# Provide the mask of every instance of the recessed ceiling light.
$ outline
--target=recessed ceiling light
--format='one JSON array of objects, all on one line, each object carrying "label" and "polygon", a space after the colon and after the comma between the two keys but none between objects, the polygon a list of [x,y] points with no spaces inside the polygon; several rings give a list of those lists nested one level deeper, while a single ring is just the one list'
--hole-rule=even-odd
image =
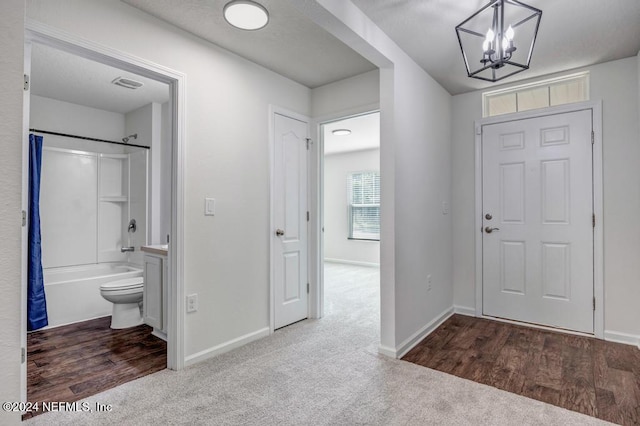
[{"label": "recessed ceiling light", "polygon": [[347,129],[336,129],[331,132],[336,136],[343,136],[351,134],[351,130]]},{"label": "recessed ceiling light", "polygon": [[234,0],[225,5],[223,12],[225,20],[231,25],[237,28],[245,30],[257,30],[266,26],[269,21],[269,14],[265,7],[255,2],[248,0]]}]

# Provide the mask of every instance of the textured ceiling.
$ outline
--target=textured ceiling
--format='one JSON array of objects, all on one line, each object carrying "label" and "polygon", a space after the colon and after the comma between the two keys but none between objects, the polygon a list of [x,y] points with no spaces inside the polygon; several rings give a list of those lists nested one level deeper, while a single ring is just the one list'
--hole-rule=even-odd
[{"label": "textured ceiling", "polygon": [[[539,32],[532,58],[530,69],[502,81],[509,82],[637,55],[640,48],[640,0],[522,0],[527,4],[543,10]],[[374,22],[452,95],[495,85],[467,77],[465,68],[454,28],[486,4],[489,0],[351,0]]]},{"label": "textured ceiling", "polygon": [[[368,114],[354,117],[326,124],[323,128],[324,134],[324,151],[325,155],[379,148],[380,142],[380,112]],[[342,136],[338,136],[331,134],[334,129],[347,129],[351,130],[351,134]]]},{"label": "textured ceiling", "polygon": [[233,27],[224,20],[222,13],[224,6],[230,0],[121,0],[126,3],[237,54],[304,85],[313,88],[375,69],[375,66],[334,37],[322,29],[283,0],[258,0],[270,13],[270,22],[265,28],[257,31],[244,31]]},{"label": "textured ceiling", "polygon": [[[237,30],[226,23],[222,16],[222,9],[227,0],[122,0],[125,2],[311,88],[339,80],[374,69],[373,65],[305,17],[284,0],[258,0],[270,10],[270,23],[264,30],[249,32]],[[544,10],[530,69],[503,81],[510,82],[636,55],[640,49],[640,0],[524,0],[527,4]],[[351,0],[436,80],[452,94],[489,87],[493,84],[467,78],[454,27],[484,5],[488,0]],[[125,113],[151,102],[164,102],[169,98],[166,85],[43,46],[35,44],[33,49],[32,90],[34,94],[111,111]],[[135,91],[115,86],[109,83],[118,75],[145,82],[145,86]]]},{"label": "textured ceiling", "polygon": [[[31,94],[123,114],[139,108],[152,102],[164,103],[169,100],[169,90],[168,85],[127,72],[87,59],[40,44],[34,43],[32,49]],[[123,77],[144,83],[141,88],[134,90],[117,86],[111,83],[116,77]]]}]

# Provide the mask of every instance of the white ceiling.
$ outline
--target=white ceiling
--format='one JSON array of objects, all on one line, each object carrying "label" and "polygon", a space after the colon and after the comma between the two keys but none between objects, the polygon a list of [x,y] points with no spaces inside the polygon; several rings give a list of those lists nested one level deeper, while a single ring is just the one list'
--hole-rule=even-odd
[{"label": "white ceiling", "polygon": [[[521,0],[527,4],[542,10],[542,17],[530,69],[502,81],[510,82],[637,55],[640,50],[640,0]],[[452,94],[456,94],[495,85],[467,77],[465,68],[454,28],[486,4],[489,0],[351,0],[436,80]]]},{"label": "white ceiling", "polygon": [[[168,85],[124,71],[87,59],[40,44],[34,43],[32,48],[31,93],[36,95],[123,114],[139,108],[152,102],[164,103],[169,100],[169,89]],[[144,83],[142,87],[134,90],[117,86],[111,83],[116,77],[123,77]]]},{"label": "white ceiling", "polygon": [[[379,148],[380,142],[380,114],[376,112],[330,123],[324,125],[324,154],[327,155],[355,151]],[[351,134],[342,136],[333,135],[332,131],[338,129],[347,129],[351,130]]]},{"label": "white ceiling", "polygon": [[286,1],[280,0],[257,0],[269,11],[270,21],[266,27],[257,31],[244,31],[233,27],[225,21],[222,15],[223,9],[228,0],[121,0],[126,3],[193,34],[218,45],[308,87],[313,88],[372,70],[376,67],[343,43],[304,16]]},{"label": "white ceiling", "polygon": [[[270,23],[264,30],[245,32],[232,27],[222,18],[222,9],[228,0],[122,0],[129,4],[311,88],[339,80],[374,69],[373,65],[300,13],[285,0],[258,0],[270,11]],[[530,69],[503,81],[509,83],[519,80],[636,55],[640,49],[640,0],[524,0],[527,4],[542,9],[543,15]],[[454,28],[465,19],[485,4],[489,0],[351,0],[361,9],[440,84],[453,94],[489,87],[493,84],[467,77]],[[152,102],[165,102],[169,95],[167,85],[44,46],[35,44],[32,55],[32,93],[38,95],[116,112],[125,113]],[[111,85],[111,81],[119,75],[145,83],[142,89],[132,90]]]},{"label": "white ceiling", "polygon": [[[247,32],[233,28],[224,21],[222,10],[228,0],[122,0],[129,4],[312,88],[373,69],[371,64],[297,11],[288,3],[303,0],[257,0],[270,11],[270,23],[264,30]],[[510,82],[636,55],[640,49],[640,0],[523,0],[528,4],[542,10],[543,14],[530,69],[502,81]],[[495,85],[467,77],[455,31],[455,27],[487,3],[487,0],[351,0],[452,95]]]}]

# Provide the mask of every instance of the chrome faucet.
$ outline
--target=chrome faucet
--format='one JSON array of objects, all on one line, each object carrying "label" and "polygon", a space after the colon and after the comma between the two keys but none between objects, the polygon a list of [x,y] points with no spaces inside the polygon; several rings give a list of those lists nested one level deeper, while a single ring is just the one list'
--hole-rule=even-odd
[{"label": "chrome faucet", "polygon": [[121,249],[120,249],[122,253],[128,252],[132,252],[135,251],[135,247],[131,246],[129,247],[121,247]]}]

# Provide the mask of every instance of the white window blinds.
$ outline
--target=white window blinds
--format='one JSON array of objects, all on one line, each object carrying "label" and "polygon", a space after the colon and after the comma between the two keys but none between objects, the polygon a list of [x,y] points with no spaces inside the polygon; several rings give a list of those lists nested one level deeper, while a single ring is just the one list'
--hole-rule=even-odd
[{"label": "white window blinds", "polygon": [[372,171],[358,172],[349,174],[347,183],[349,226],[349,239],[379,240],[380,230],[380,177],[378,172]]}]

